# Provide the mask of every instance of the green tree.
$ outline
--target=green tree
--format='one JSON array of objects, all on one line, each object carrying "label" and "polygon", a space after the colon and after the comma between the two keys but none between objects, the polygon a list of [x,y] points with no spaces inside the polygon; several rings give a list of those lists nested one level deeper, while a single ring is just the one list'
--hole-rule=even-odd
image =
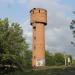
[{"label": "green tree", "polygon": [[[75,38],[75,20],[74,19],[71,21],[70,28],[72,30],[73,38]],[[74,40],[73,42],[72,40],[71,44],[75,46]],[[74,13],[75,15],[75,12],[73,12]]]},{"label": "green tree", "polygon": [[55,65],[64,65],[65,59],[64,58],[64,54],[60,53],[55,53],[54,57],[55,61]]},{"label": "green tree", "polygon": [[12,23],[10,26],[9,23],[8,18],[3,19],[5,20],[0,19],[0,63],[4,64],[8,63],[7,64],[11,63],[9,62],[16,63],[18,67],[19,66],[21,69],[23,65],[26,65],[24,64],[28,62],[25,62],[28,60],[24,58],[28,57],[27,56],[26,53],[28,49],[28,45],[25,38],[23,36],[23,31],[19,24],[17,23]]},{"label": "green tree", "polygon": [[0,61],[1,63],[2,53],[4,53],[4,48],[5,50],[4,46],[5,40],[5,35],[7,38],[8,27],[9,25],[7,17],[6,19],[2,20],[0,18]]},{"label": "green tree", "polygon": [[54,56],[53,54],[48,51],[46,51],[46,56],[45,54],[46,62],[46,66],[51,66],[55,65]]},{"label": "green tree", "polygon": [[[32,64],[32,51],[31,50],[27,50],[25,53],[26,57],[25,58],[25,62],[26,60],[25,64],[28,68],[31,67],[32,66],[31,62]],[[30,67],[28,67],[28,66],[29,66]]]}]

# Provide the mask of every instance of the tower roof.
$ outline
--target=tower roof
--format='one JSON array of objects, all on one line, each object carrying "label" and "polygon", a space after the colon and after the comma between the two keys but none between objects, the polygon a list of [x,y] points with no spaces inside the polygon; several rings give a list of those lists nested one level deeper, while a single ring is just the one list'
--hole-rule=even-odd
[{"label": "tower roof", "polygon": [[42,8],[33,8],[30,12],[30,13],[35,10],[39,10],[47,12],[48,11]]},{"label": "tower roof", "polygon": [[42,8],[33,8],[30,12],[31,19],[30,20],[31,25],[35,23],[41,23],[45,25],[47,25],[47,10],[46,10]]}]

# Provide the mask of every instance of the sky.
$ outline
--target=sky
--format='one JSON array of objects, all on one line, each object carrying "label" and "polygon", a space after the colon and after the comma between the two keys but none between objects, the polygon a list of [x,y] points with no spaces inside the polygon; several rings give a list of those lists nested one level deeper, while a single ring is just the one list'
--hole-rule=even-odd
[{"label": "sky", "polygon": [[69,27],[71,22],[71,20],[75,18],[74,14],[71,12],[75,10],[75,0],[0,0],[0,18],[5,19],[3,18],[8,17],[11,24],[13,22],[18,22],[23,29],[24,30],[23,34],[25,38],[26,36],[27,42],[29,45],[31,50],[32,40],[32,28],[30,24],[30,10],[33,8],[43,8],[47,10],[48,12],[48,24],[45,28],[45,46],[46,50],[49,50],[51,52],[64,52],[68,54],[71,54],[74,58],[75,56],[75,48],[73,45],[72,46],[70,42],[75,40],[74,39],[72,33],[72,32]]}]

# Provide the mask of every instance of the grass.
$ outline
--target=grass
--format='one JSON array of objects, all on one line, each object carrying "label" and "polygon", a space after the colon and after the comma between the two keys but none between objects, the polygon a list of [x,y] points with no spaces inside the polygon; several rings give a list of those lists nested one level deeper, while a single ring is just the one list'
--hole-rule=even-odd
[{"label": "grass", "polygon": [[[29,71],[25,70],[25,72],[17,71],[9,74],[7,75],[75,75],[75,71],[75,67],[70,67],[58,66],[54,66],[50,67],[48,66],[43,69],[33,70],[27,70]],[[74,73],[74,74],[73,74],[73,73]]]}]

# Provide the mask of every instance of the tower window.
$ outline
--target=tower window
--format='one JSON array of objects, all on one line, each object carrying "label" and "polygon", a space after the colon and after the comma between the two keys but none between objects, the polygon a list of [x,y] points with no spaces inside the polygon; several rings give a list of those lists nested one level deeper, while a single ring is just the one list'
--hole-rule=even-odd
[{"label": "tower window", "polygon": [[34,56],[34,60],[36,57],[37,56]]},{"label": "tower window", "polygon": [[34,26],[33,25],[33,30],[36,31],[36,27]]},{"label": "tower window", "polygon": [[36,37],[34,35],[34,40],[36,40]]},{"label": "tower window", "polygon": [[40,14],[40,9],[39,12]]},{"label": "tower window", "polygon": [[34,27],[33,25],[33,29],[36,29],[35,25]]},{"label": "tower window", "polygon": [[34,51],[36,48],[36,46],[34,46]]}]

